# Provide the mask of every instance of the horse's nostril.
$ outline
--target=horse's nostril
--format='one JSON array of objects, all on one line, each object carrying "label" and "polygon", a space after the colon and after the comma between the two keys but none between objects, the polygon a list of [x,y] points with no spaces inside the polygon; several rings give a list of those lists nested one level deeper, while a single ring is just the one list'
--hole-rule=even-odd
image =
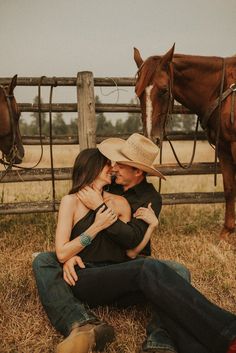
[{"label": "horse's nostril", "polygon": [[14,164],[21,164],[22,162],[22,158],[20,158],[16,156],[13,161]]}]

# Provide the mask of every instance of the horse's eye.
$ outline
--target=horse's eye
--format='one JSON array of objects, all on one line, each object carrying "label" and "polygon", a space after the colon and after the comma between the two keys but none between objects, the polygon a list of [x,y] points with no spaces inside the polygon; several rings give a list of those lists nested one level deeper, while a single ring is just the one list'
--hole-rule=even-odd
[{"label": "horse's eye", "polygon": [[158,96],[161,97],[167,94],[168,92],[168,87],[164,87],[160,89],[158,93]]}]

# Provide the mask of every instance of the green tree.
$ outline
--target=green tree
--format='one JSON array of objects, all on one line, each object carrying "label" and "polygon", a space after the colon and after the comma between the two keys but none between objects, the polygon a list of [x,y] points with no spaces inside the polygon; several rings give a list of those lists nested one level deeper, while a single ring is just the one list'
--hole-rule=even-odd
[{"label": "green tree", "polygon": [[183,116],[183,130],[187,132],[189,132],[195,130],[196,118],[197,117],[193,114],[189,114],[191,115]]},{"label": "green tree", "polygon": [[140,120],[140,116],[135,114],[138,114],[136,113],[130,113],[127,120],[124,123],[124,131],[131,134],[135,132],[141,132],[142,130],[142,125]]},{"label": "green tree", "polygon": [[96,117],[96,132],[98,135],[102,135],[105,129],[106,123],[106,117],[101,113],[102,114],[97,114]]},{"label": "green tree", "polygon": [[[38,135],[40,133],[39,124],[39,114],[38,112],[34,112],[30,114],[32,118],[32,121],[29,128],[30,132],[30,134],[34,135]],[[49,124],[47,120],[47,114],[41,112],[41,122],[42,134],[45,135],[49,135]],[[37,95],[34,99],[33,103],[37,105],[39,101],[39,97]],[[43,102],[41,98],[41,100],[41,105]]]},{"label": "green tree", "polygon": [[167,130],[174,131],[178,131],[182,130],[183,122],[183,115],[181,114],[172,114],[167,120],[167,126],[166,124]]},{"label": "green tree", "polygon": [[70,124],[68,126],[68,130],[67,128],[68,134],[68,135],[72,136],[74,135],[78,135],[78,118],[73,118],[70,120]]},{"label": "green tree", "polygon": [[68,128],[63,118],[63,114],[60,112],[59,112],[55,114],[53,118],[53,123],[52,128],[53,134],[58,135],[66,135],[68,131]]},{"label": "green tree", "polygon": [[121,120],[123,119],[119,119],[116,121],[115,128],[116,133],[123,134],[125,132],[124,121]]},{"label": "green tree", "polygon": [[[125,120],[123,124],[124,126],[124,130],[123,132],[131,134],[135,132],[141,132],[143,129],[142,125],[141,114],[139,113],[128,113],[128,117],[126,121]],[[131,104],[135,104],[135,100],[131,98],[130,103]]]},{"label": "green tree", "polygon": [[[107,136],[107,135],[115,133],[115,128],[110,120],[108,122],[103,112],[96,114],[96,134],[102,136]],[[101,103],[101,102],[98,96],[95,96],[95,104],[97,103]]]},{"label": "green tree", "polygon": [[19,120],[19,124],[21,135],[30,135],[29,130],[29,124],[25,121],[21,119]]}]

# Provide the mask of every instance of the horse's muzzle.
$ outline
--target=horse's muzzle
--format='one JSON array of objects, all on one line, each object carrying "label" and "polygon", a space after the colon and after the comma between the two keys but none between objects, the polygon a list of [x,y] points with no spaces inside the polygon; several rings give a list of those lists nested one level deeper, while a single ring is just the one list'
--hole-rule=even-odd
[{"label": "horse's muzzle", "polygon": [[6,155],[6,160],[8,163],[15,164],[21,164],[23,160],[24,156],[24,153],[22,153],[20,154],[18,150],[17,153],[14,154],[14,156],[11,154]]}]

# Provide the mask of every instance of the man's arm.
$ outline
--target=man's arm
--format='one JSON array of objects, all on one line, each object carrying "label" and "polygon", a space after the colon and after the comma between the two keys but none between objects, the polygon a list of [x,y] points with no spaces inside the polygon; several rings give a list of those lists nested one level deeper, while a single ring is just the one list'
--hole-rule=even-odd
[{"label": "man's arm", "polygon": [[118,219],[113,225],[112,227],[107,228],[106,232],[110,239],[111,239],[124,249],[130,249],[137,246],[142,240],[145,233],[148,227],[148,226],[144,221],[133,218],[132,218],[130,222],[126,223],[125,223]]},{"label": "man's arm", "polygon": [[[108,236],[115,242],[125,249],[135,248],[142,240],[148,226],[144,221],[138,219],[132,218],[130,222],[126,223],[123,222],[118,219],[114,224],[107,229]],[[101,197],[98,192],[89,187],[85,187],[82,192],[79,192],[79,196],[82,201],[87,207],[96,211],[103,205]],[[162,205],[162,200],[160,195],[157,191],[149,192],[147,190],[146,200],[137,205],[137,208],[142,207],[147,207],[150,202],[155,213],[158,218]],[[130,201],[127,199],[128,203]]]},{"label": "man's arm", "polygon": [[[141,242],[146,231],[148,227],[148,224],[141,220],[133,217],[130,222],[126,223],[122,222],[123,221],[118,220],[112,225],[107,229],[108,235],[112,240],[121,246],[125,249],[130,249],[135,247]],[[160,194],[155,193],[154,197],[138,207],[147,207],[150,202],[152,203],[152,207],[157,217],[158,217],[162,206],[162,202]]]}]

